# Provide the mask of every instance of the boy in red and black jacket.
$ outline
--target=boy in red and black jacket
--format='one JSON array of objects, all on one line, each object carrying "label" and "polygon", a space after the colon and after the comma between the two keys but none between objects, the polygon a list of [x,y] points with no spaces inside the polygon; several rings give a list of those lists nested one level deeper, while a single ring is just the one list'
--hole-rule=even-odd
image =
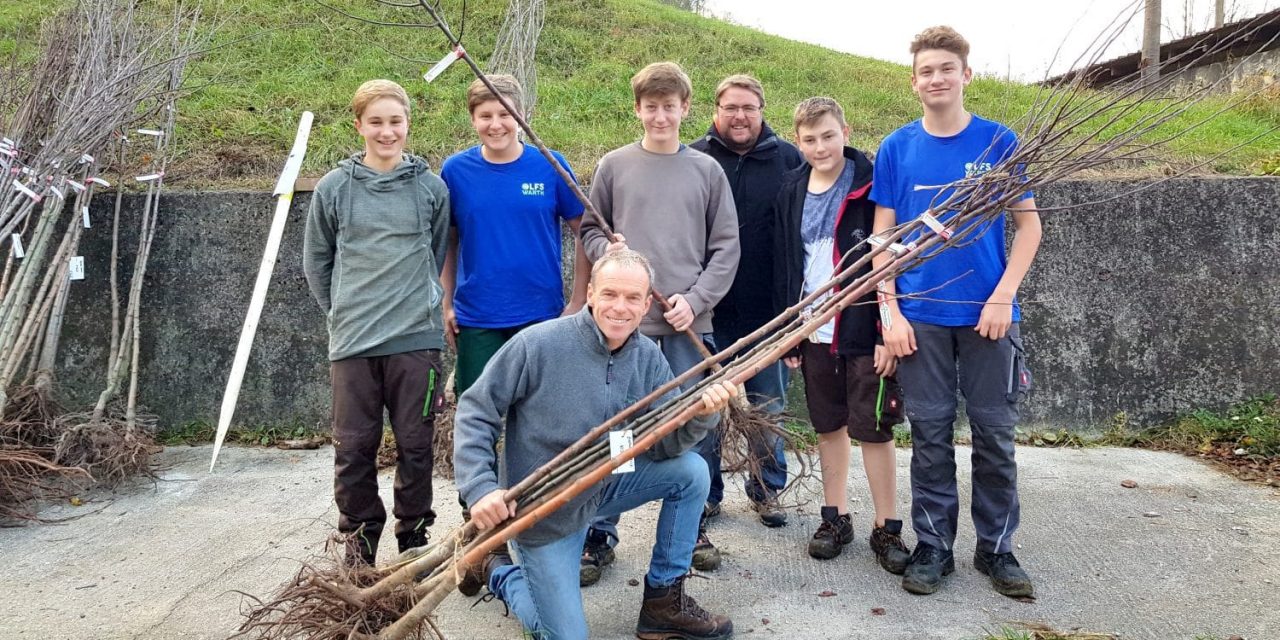
[{"label": "boy in red and black jacket", "polygon": [[[822,522],[807,548],[810,555],[819,559],[835,558],[854,537],[846,490],[852,438],[859,440],[876,516],[869,542],[880,564],[888,571],[901,575],[910,557],[901,539],[902,522],[896,516],[895,454],[892,427],[901,421],[902,408],[893,374],[896,363],[880,342],[874,294],[869,293],[863,303],[850,306],[812,334],[786,362],[791,368],[802,367],[810,419],[818,436],[824,498]],[[849,135],[842,108],[832,98],[814,97],[799,103],[794,116],[797,144],[808,164],[787,174],[774,207],[775,283],[774,302],[779,313],[831,280],[837,270],[857,260],[869,248],[865,243],[843,261],[842,257],[871,234],[875,204],[869,200],[873,165],[860,151],[844,145]]]}]

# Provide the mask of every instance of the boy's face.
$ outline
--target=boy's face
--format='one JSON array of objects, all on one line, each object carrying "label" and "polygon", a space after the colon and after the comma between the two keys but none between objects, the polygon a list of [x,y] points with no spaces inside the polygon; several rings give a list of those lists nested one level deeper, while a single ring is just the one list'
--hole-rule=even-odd
[{"label": "boy's face", "polygon": [[396,99],[387,97],[376,100],[368,105],[362,114],[355,121],[355,127],[365,141],[366,157],[386,164],[399,163],[408,135],[409,119],[405,107]]},{"label": "boy's face", "polygon": [[679,131],[681,120],[688,114],[689,102],[674,94],[666,95],[650,95],[642,96],[635,105],[635,111],[642,123],[646,138],[656,143],[665,143],[679,140]]},{"label": "boy's face", "polygon": [[730,86],[720,95],[713,120],[717,132],[735,148],[746,149],[753,148],[762,130],[763,117],[760,98],[751,91],[740,87]]},{"label": "boy's face", "polygon": [[912,87],[925,108],[937,110],[944,109],[963,104],[963,89],[971,81],[972,70],[963,63],[957,54],[939,49],[927,49],[917,53],[913,64]]},{"label": "boy's face", "polygon": [[482,145],[492,152],[499,153],[507,152],[519,143],[517,136],[518,125],[513,117],[501,104],[498,100],[494,99],[483,102],[475,107],[471,115],[471,120],[473,127],[480,139]]},{"label": "boy's face", "polygon": [[843,148],[848,135],[848,127],[831,114],[826,114],[813,124],[803,124],[797,127],[797,146],[813,169],[818,172],[829,173],[843,167],[844,161]]}]

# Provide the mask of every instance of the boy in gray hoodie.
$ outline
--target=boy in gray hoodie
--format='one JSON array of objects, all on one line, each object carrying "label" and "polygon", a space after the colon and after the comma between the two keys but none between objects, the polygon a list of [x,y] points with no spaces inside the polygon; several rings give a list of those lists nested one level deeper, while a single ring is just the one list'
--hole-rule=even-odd
[{"label": "boy in gray hoodie", "polygon": [[389,414],[397,445],[398,460],[394,491],[395,532],[400,551],[425,545],[435,517],[432,504],[433,419],[443,400],[440,350],[443,346],[440,271],[446,249],[449,205],[447,187],[422,158],[403,153],[409,125],[409,99],[402,86],[384,79],[362,83],[352,101],[356,129],[365,140],[365,151],[343,161],[319,181],[313,194],[305,230],[303,263],[308,285],[327,318],[331,367],[333,430],[335,454],[335,498],[339,511],[339,531],[351,534],[346,550],[347,562],[373,564],[387,513],[378,494],[376,456],[382,438],[384,406]]}]

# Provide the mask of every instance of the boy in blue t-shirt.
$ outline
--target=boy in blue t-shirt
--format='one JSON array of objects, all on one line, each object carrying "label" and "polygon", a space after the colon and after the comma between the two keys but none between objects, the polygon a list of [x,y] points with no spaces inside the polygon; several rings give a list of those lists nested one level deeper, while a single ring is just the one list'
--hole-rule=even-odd
[{"label": "boy in blue t-shirt", "polygon": [[[569,225],[576,239],[584,207],[542,154],[517,138],[518,124],[479,78],[468,89],[468,107],[480,144],[447,158],[440,175],[448,186],[452,205],[450,242],[443,272],[445,337],[456,350],[455,389],[459,396],[477,380],[490,358],[519,330],[545,320],[577,312],[585,302],[590,267],[579,241],[575,240],[574,287],[569,305],[565,306],[561,265],[562,220]],[[503,74],[487,76],[500,94],[519,110],[523,91],[515,77]],[[552,152],[562,167],[572,175],[571,167],[559,153]]]},{"label": "boy in blue t-shirt", "polygon": [[[973,490],[971,511],[978,538],[974,566],[989,577],[998,592],[1012,597],[1031,596],[1033,584],[1012,553],[1012,537],[1020,522],[1013,438],[1019,401],[1029,385],[1019,330],[1021,316],[1015,295],[1038,250],[1042,229],[1032,193],[1008,209],[1016,232],[1007,258],[1005,251],[1005,217],[959,231],[959,243],[886,284],[889,321],[883,331],[885,346],[900,359],[898,373],[912,430],[912,521],[918,542],[901,583],[909,593],[932,594],[954,567],[953,548],[959,509],[953,439],[957,386],[964,395],[972,432]],[[875,233],[912,221],[951,194],[945,185],[995,169],[1016,150],[1017,138],[1008,128],[965,111],[962,91],[973,75],[967,63],[969,44],[949,26],[927,28],[912,41],[912,87],[922,103],[923,117],[886,137],[877,154],[871,199],[876,202]],[[944,222],[955,213],[936,211],[932,213]],[[891,259],[886,253],[878,255],[877,266]]]}]

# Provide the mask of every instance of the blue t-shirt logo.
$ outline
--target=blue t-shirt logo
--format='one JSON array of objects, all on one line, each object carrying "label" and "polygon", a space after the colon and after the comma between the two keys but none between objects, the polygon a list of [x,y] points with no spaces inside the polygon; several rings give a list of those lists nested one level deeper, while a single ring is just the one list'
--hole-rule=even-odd
[{"label": "blue t-shirt logo", "polygon": [[526,196],[541,196],[545,195],[545,184],[540,182],[534,183],[525,182],[527,183],[522,183],[522,194]]},{"label": "blue t-shirt logo", "polygon": [[965,178],[972,178],[989,172],[992,168],[992,163],[988,162],[969,162],[965,164]]}]

